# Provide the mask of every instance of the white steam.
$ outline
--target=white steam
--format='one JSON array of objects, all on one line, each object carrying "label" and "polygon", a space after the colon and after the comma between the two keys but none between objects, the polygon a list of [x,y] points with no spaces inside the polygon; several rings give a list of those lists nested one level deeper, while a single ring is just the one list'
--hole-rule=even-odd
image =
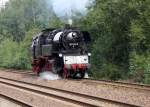
[{"label": "white steam", "polygon": [[42,72],[41,71],[40,76],[41,79],[52,80],[57,80],[62,78],[57,74],[55,74],[51,72],[45,71],[46,72]]},{"label": "white steam", "polygon": [[88,72],[87,74],[86,72],[84,78],[89,78]]},{"label": "white steam", "polygon": [[72,25],[73,24],[73,20],[71,19],[69,19],[68,22],[69,25]]}]

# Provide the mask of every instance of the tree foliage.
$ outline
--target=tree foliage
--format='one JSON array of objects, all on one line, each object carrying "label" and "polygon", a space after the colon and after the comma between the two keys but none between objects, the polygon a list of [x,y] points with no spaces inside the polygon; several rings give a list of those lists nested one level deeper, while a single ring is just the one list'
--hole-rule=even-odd
[{"label": "tree foliage", "polygon": [[31,68],[31,59],[30,48],[33,36],[45,28],[56,26],[56,27],[60,27],[62,24],[60,20],[56,15],[53,10],[51,5],[47,3],[49,1],[45,0],[9,0],[5,8],[1,9],[0,14],[0,56],[1,60],[0,61],[0,65],[1,67],[12,68],[23,69],[27,69]]},{"label": "tree foliage", "polygon": [[[93,76],[98,78],[117,79],[126,78],[131,75],[136,79],[136,78],[140,78],[139,81],[143,82],[144,80],[148,81],[150,77],[149,73],[149,60],[148,62],[149,56],[149,48],[150,38],[149,34],[150,16],[149,12],[150,10],[150,1],[148,0],[95,0],[89,9],[88,15],[82,19],[84,20],[79,21],[85,29],[89,30],[92,36],[92,41],[93,39],[91,50],[92,48],[92,68]],[[136,73],[139,77],[135,76]],[[130,69],[133,67],[134,65],[134,69]],[[140,72],[143,71],[142,73]]]},{"label": "tree foliage", "polygon": [[57,19],[57,17],[54,12],[51,5],[47,5],[47,0],[14,0],[10,0],[4,9],[3,8],[0,14],[0,30],[1,28],[0,34],[6,37],[10,37],[14,40],[18,42],[23,40],[25,36],[25,33],[31,29],[35,27],[38,27],[42,29],[48,27],[52,20],[53,22],[56,17]]}]

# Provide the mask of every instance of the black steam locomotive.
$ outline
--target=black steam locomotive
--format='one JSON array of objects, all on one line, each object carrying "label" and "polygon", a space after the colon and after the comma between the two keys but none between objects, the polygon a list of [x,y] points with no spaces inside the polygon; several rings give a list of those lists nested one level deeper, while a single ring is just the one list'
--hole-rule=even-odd
[{"label": "black steam locomotive", "polygon": [[33,58],[32,65],[33,71],[37,73],[38,74],[41,72],[47,71],[52,72],[58,74],[64,78],[83,78],[85,75],[89,70],[90,66],[89,59],[91,55],[92,54],[88,52],[87,45],[90,41],[90,36],[88,32],[84,31],[80,31],[79,29],[68,26],[62,29],[46,29],[41,32],[36,36],[33,38],[32,47],[32,54]]}]

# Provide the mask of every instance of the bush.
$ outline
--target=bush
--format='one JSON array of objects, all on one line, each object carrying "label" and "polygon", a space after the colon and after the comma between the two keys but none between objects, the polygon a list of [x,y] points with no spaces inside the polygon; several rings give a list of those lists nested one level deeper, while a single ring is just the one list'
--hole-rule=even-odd
[{"label": "bush", "polygon": [[111,63],[107,63],[103,64],[99,70],[95,69],[94,70],[94,66],[92,69],[93,73],[92,71],[93,77],[94,77],[98,79],[105,79],[114,80],[118,80],[122,78],[123,78],[124,74],[124,72],[121,67],[118,66]]},{"label": "bush", "polygon": [[130,77],[131,75],[130,79],[131,77],[135,82],[150,83],[150,55],[141,55],[136,54],[132,55],[132,56],[130,60]]},{"label": "bush", "polygon": [[0,63],[0,67],[8,68],[21,69],[31,69],[31,55],[29,49],[30,51],[30,48],[32,40],[33,34],[34,36],[36,32],[37,34],[38,29],[32,29],[32,30],[26,33],[26,36],[23,41],[19,43],[15,42],[10,39],[4,39],[2,43],[0,45],[0,60],[1,58]]},{"label": "bush", "polygon": [[5,41],[4,39],[0,45],[0,51],[1,49],[0,54],[0,60],[1,58],[0,62],[0,66],[3,67],[9,68],[16,67],[17,66],[15,62],[16,62],[16,58],[17,60],[18,58],[17,54],[19,53],[19,45],[15,42],[14,42],[10,39],[5,39]]}]

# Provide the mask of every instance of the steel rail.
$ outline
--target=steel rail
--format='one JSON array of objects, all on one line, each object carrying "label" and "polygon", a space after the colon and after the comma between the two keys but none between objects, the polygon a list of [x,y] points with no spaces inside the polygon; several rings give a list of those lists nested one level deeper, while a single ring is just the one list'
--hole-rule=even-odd
[{"label": "steel rail", "polygon": [[9,85],[15,87],[26,90],[36,93],[51,97],[61,100],[69,102],[76,104],[77,104],[88,107],[97,107],[102,106],[106,105],[104,106],[109,106],[111,105],[112,107],[115,106],[122,106],[131,107],[129,106],[135,107],[139,107],[138,105],[130,104],[122,102],[115,101],[108,99],[101,98],[89,95],[87,95],[75,92],[67,91],[68,90],[57,89],[49,87],[39,85],[30,83],[27,83],[22,81],[14,80],[2,77],[0,77],[0,83],[3,84]]},{"label": "steel rail", "polygon": [[[131,83],[119,81],[105,80],[100,80],[92,78],[87,78],[82,80],[85,82],[91,83],[92,82],[93,83],[107,85],[115,86],[127,88],[136,89],[147,91],[150,91],[150,85],[143,84]],[[36,76],[36,74],[30,71],[21,70],[7,69],[9,70],[5,69],[4,71],[9,72],[23,74],[27,74],[31,75]],[[69,79],[67,80],[72,80],[75,81],[73,79]]]},{"label": "steel rail", "polygon": [[150,91],[150,85],[143,84],[131,83],[118,81],[104,80],[100,80],[89,78],[85,79],[83,79],[83,82],[87,83],[85,82],[90,83],[102,84],[107,85],[111,85],[117,87],[115,86],[120,87],[133,89],[136,89],[146,91]]},{"label": "steel rail", "polygon": [[[92,83],[90,82],[98,84],[109,85],[121,87],[127,88],[138,89],[148,91],[150,91],[150,85],[143,84],[131,83],[119,81],[105,80],[100,80],[92,78],[87,78],[82,80],[85,82]],[[22,70],[7,69],[4,69],[3,71],[15,73],[23,74],[27,74],[31,75],[36,76],[36,74],[30,71]],[[73,79],[69,79],[67,80],[72,80],[75,81]],[[76,79],[75,80],[76,82]]]},{"label": "steel rail", "polygon": [[0,71],[9,72],[14,73],[25,74],[36,75],[34,72],[25,70],[20,70],[8,69],[0,69]]},{"label": "steel rail", "polygon": [[0,95],[0,99],[1,98],[5,100],[9,101],[18,105],[22,107],[32,107],[26,104],[21,102],[9,97],[2,95]]}]

